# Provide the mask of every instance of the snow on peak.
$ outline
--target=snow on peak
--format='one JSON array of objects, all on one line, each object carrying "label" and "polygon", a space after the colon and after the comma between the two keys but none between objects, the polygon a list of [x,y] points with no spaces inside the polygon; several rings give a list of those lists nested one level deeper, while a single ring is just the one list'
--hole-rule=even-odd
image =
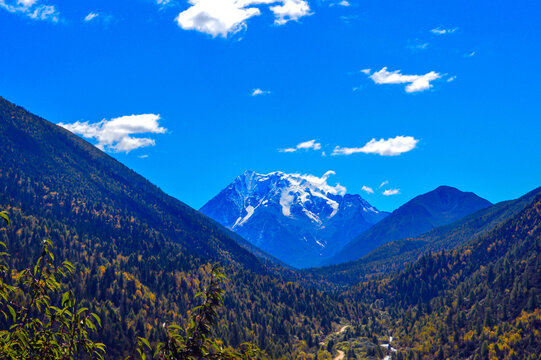
[{"label": "snow on peak", "polygon": [[321,192],[324,194],[328,194],[339,195],[343,196],[346,192],[346,188],[337,183],[335,186],[332,186],[327,183],[327,179],[332,175],[337,174],[333,171],[329,169],[322,177],[318,177],[313,175],[305,174],[304,175],[298,174],[284,174],[287,178],[293,185],[298,186],[304,187]]},{"label": "snow on peak", "polygon": [[345,195],[347,189],[338,183],[334,186],[328,184],[327,179],[332,175],[337,174],[333,171],[329,169],[321,178],[314,175],[307,174],[293,173],[290,174],[279,171],[272,172],[267,174],[261,174],[251,171],[247,171],[241,176],[245,178],[256,179],[259,181],[265,181],[274,178],[278,178],[290,182],[292,186],[307,188],[326,194],[341,195],[341,196]]},{"label": "snow on peak", "polygon": [[212,217],[223,225],[240,234],[252,243],[273,255],[295,266],[312,266],[316,264],[316,260],[309,258],[313,255],[317,258],[332,255],[346,243],[384,217],[386,213],[380,213],[359,195],[347,194],[344,186],[330,180],[335,171],[330,170],[319,176],[309,174],[277,172],[262,174],[251,171],[245,171],[200,210]]},{"label": "snow on peak", "polygon": [[260,205],[266,206],[269,202],[279,206],[283,215],[287,217],[296,217],[301,216],[316,224],[322,224],[322,220],[335,216],[340,207],[337,197],[343,197],[346,193],[346,188],[339,184],[331,185],[327,182],[330,176],[336,173],[330,169],[320,177],[314,175],[294,173],[290,174],[278,171],[265,174],[260,174],[253,171],[246,171],[230,186],[236,189],[239,196],[238,201],[239,207],[243,210],[233,226],[234,228],[243,225]]}]

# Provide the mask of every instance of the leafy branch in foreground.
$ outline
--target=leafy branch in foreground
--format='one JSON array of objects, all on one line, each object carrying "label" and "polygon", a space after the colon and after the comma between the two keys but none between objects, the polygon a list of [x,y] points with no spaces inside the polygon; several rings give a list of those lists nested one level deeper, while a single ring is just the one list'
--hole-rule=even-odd
[{"label": "leafy branch in foreground", "polygon": [[222,341],[211,338],[212,328],[216,323],[218,316],[217,309],[223,306],[223,296],[224,290],[220,288],[220,282],[226,278],[221,267],[214,265],[211,270],[209,284],[202,293],[197,294],[195,298],[202,297],[202,304],[192,309],[186,330],[177,325],[164,323],[164,327],[166,331],[166,340],[157,344],[154,350],[146,338],[138,338],[138,352],[143,360],[147,358],[147,352],[151,353],[154,358],[162,360],[188,360],[207,359],[212,360],[247,359],[266,359],[267,355],[254,344],[246,343],[241,344],[239,349],[233,349],[229,347],[224,347]]},{"label": "leafy branch in foreground", "polygon": [[[54,264],[54,256],[50,249],[53,244],[48,240],[43,243],[41,255],[33,267],[17,272],[5,265],[4,259],[10,255],[6,252],[0,252],[0,312],[4,317],[3,324],[7,324],[6,329],[0,330],[0,358],[9,360],[14,359],[38,359],[42,360],[55,359],[69,360],[77,358],[84,353],[92,359],[102,359],[106,349],[103,344],[94,342],[88,338],[90,332],[96,330],[96,324],[101,326],[99,317],[84,307],[79,308],[72,291],[68,290],[62,294],[60,307],[51,305],[51,297],[59,299],[61,291],[61,284],[58,280],[72,274],[74,266],[65,260],[59,267]],[[1,212],[0,216],[9,227],[9,218],[6,212]],[[0,241],[0,247],[6,249],[6,245]]]}]

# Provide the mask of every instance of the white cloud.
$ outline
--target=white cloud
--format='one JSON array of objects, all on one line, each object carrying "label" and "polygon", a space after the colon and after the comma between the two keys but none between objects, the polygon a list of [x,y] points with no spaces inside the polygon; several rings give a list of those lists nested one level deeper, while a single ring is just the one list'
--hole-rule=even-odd
[{"label": "white cloud", "polygon": [[95,145],[100,149],[106,151],[130,153],[128,152],[142,147],[155,146],[155,140],[150,138],[145,138],[133,137],[132,135],[136,134],[155,133],[153,134],[164,133],[168,130],[159,126],[160,115],[151,114],[137,115],[125,116],[108,120],[104,120],[92,124],[88,122],[77,122],[70,124],[59,123],[58,125],[74,133],[90,139],[95,139],[98,143]]},{"label": "white cloud", "polygon": [[22,5],[23,6],[29,7],[33,5],[38,1],[36,0],[18,0],[18,3]]},{"label": "white cloud", "polygon": [[304,0],[187,0],[191,6],[177,16],[176,20],[179,26],[186,30],[194,30],[216,36],[227,37],[228,34],[233,34],[247,27],[246,22],[249,18],[260,15],[261,11],[257,6],[276,4],[268,8],[273,12],[275,19],[275,24],[282,25],[290,21],[296,21],[301,17],[311,15],[308,3]]},{"label": "white cloud", "polygon": [[59,14],[54,6],[48,5],[38,4],[39,0],[0,0],[0,8],[3,8],[10,12],[15,13],[20,13],[25,15],[35,20],[46,20],[54,22],[59,22]]},{"label": "white cloud", "polygon": [[254,89],[253,90],[251,96],[266,95],[271,93],[270,91],[262,90],[258,88]]},{"label": "white cloud", "polygon": [[288,153],[295,152],[298,150],[320,150],[321,148],[321,144],[316,142],[315,138],[314,140],[311,140],[297,144],[294,148],[290,148],[281,149],[278,151]]},{"label": "white cloud", "polygon": [[376,84],[408,84],[405,89],[408,93],[423,91],[429,89],[434,86],[430,82],[438,79],[442,77],[442,75],[433,71],[430,72],[423,75],[407,75],[401,74],[400,70],[392,71],[387,71],[387,67],[383,67],[380,71],[375,72],[370,76],[370,72],[366,73]]},{"label": "white cloud", "polygon": [[300,18],[311,14],[309,6],[307,2],[303,0],[283,0],[281,5],[272,6],[270,9],[275,15],[275,24],[281,25],[285,24],[290,21],[296,21]]},{"label": "white cloud", "polygon": [[316,143],[315,140],[312,140],[304,142],[298,144],[296,147],[298,149],[310,149],[317,150],[321,149],[321,145],[320,143]]},{"label": "white cloud", "polygon": [[408,152],[414,149],[419,140],[415,139],[410,136],[398,136],[394,138],[390,138],[386,140],[382,139],[379,140],[373,139],[367,143],[363,147],[355,148],[349,148],[345,147],[343,148],[336,146],[332,154],[333,155],[350,155],[356,153],[378,154],[384,156],[391,156],[400,155],[401,153]]},{"label": "white cloud", "polygon": [[367,68],[369,69],[362,69],[361,72],[367,75],[370,75],[371,71],[371,69]]},{"label": "white cloud", "polygon": [[94,19],[99,16],[99,13],[91,12],[84,18],[85,23],[86,22],[88,22]]},{"label": "white cloud", "polygon": [[295,148],[284,148],[286,149],[282,149],[278,150],[281,152],[288,153],[296,152],[298,150]]},{"label": "white cloud", "polygon": [[334,2],[329,4],[330,7],[337,6],[347,7],[351,6],[350,2],[346,0],[343,0],[335,3]]},{"label": "white cloud", "polygon": [[470,53],[464,55],[464,57],[469,58],[467,57],[472,57],[476,55],[476,52],[474,51]]},{"label": "white cloud", "polygon": [[400,189],[387,189],[389,190],[385,190],[382,194],[385,196],[390,196],[400,194]]},{"label": "white cloud", "polygon": [[448,82],[454,82],[452,81],[456,80],[457,76],[452,76],[448,78],[447,81]]},{"label": "white cloud", "polygon": [[374,192],[372,188],[367,186],[362,186],[362,190],[369,194],[373,194]]},{"label": "white cloud", "polygon": [[321,178],[316,176],[307,174],[303,175],[297,174],[290,174],[303,180],[307,182],[311,185],[318,189],[322,190],[326,193],[330,193],[336,195],[342,195],[346,194],[347,190],[344,186],[342,186],[338,183],[334,186],[332,186],[327,183],[327,179],[332,175],[337,174],[333,171],[329,169]]},{"label": "white cloud", "polygon": [[455,28],[444,29],[444,28],[439,27],[437,28],[431,29],[430,32],[437,35],[441,35],[450,34],[455,32],[459,29],[455,27]]},{"label": "white cloud", "polygon": [[380,188],[390,183],[388,182],[390,181],[386,180],[382,182],[379,187]]}]

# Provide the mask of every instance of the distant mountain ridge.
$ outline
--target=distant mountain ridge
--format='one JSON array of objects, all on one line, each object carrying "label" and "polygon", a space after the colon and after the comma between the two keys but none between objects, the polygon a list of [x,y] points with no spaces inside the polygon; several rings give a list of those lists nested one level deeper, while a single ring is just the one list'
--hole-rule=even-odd
[{"label": "distant mountain ridge", "polygon": [[419,236],[392,241],[380,246],[361,258],[355,261],[319,268],[309,269],[310,272],[325,276],[328,281],[342,286],[356,284],[361,278],[368,278],[398,271],[417,260],[421,256],[427,253],[449,249],[462,245],[482,234],[492,230],[503,222],[520,213],[524,208],[532,203],[536,196],[541,195],[541,186],[516,199],[500,202],[492,206],[480,210],[464,217],[450,224],[437,227]]},{"label": "distant mountain ridge", "polygon": [[393,241],[420,235],[438,226],[449,224],[479,210],[492,205],[489,201],[482,198],[471,192],[463,192],[455,188],[447,186],[441,186],[432,191],[416,197],[400,207],[379,223],[360,235],[345,246],[341,251],[324,263],[328,265],[341,263],[356,260],[367,254],[371,251],[384,244]]},{"label": "distant mountain ridge", "polygon": [[200,211],[230,229],[236,232],[256,246],[283,261],[295,267],[305,267],[317,265],[321,260],[332,255],[343,247],[349,241],[388,215],[388,213],[379,211],[358,195],[346,194],[346,189],[340,185],[332,186],[327,183],[327,178],[335,172],[329,171],[320,178],[312,175],[288,174],[279,171],[266,174],[260,174],[253,171],[246,171],[200,209]]}]

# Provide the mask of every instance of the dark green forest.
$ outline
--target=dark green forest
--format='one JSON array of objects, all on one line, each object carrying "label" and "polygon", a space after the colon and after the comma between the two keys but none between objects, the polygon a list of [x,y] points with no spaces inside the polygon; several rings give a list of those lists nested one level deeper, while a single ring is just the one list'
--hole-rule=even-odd
[{"label": "dark green forest", "polygon": [[[190,309],[197,305],[196,294],[204,291],[214,264],[219,263],[228,279],[223,281],[223,304],[212,335],[235,348],[248,341],[256,344],[273,359],[331,359],[344,352],[346,359],[381,359],[390,351],[381,346],[392,338],[390,356],[400,359],[541,359],[541,258],[541,198],[538,189],[517,200],[498,204],[417,237],[388,243],[362,259],[351,263],[304,271],[284,268],[270,256],[260,257],[251,253],[252,247],[239,237],[181,202],[169,196],[140,176],[79,137],[0,98],[0,208],[9,214],[11,225],[0,230],[0,241],[6,244],[10,256],[0,261],[13,271],[2,280],[9,284],[15,283],[17,274],[40,258],[44,240],[50,240],[57,265],[67,260],[75,267],[60,287],[64,290],[71,289],[79,304],[98,315],[102,324],[89,335],[106,346],[106,359],[120,359],[137,355],[138,338],[147,338],[152,346],[165,337],[163,322],[189,327]],[[0,328],[9,328],[9,320],[0,317]]]},{"label": "dark green forest", "polygon": [[9,266],[20,270],[38,259],[43,239],[51,239],[58,258],[71,261],[76,267],[69,285],[82,300],[102,318],[102,323],[107,325],[98,330],[97,339],[107,345],[109,357],[116,358],[133,354],[137,336],[155,339],[158,326],[165,320],[182,322],[195,294],[200,292],[204,275],[213,262],[221,262],[229,279],[224,300],[227,309],[217,330],[219,336],[234,346],[246,340],[255,341],[274,358],[292,352],[292,339],[308,340],[331,331],[332,323],[349,312],[346,304],[337,297],[284,280],[273,273],[274,265],[267,265],[238,244],[230,232],[184,204],[168,196],[141,177],[89,144],[68,132],[1,99],[0,104],[0,136],[3,140],[3,150],[0,154],[0,207],[8,211],[13,226],[1,231],[1,238],[12,254]]}]

